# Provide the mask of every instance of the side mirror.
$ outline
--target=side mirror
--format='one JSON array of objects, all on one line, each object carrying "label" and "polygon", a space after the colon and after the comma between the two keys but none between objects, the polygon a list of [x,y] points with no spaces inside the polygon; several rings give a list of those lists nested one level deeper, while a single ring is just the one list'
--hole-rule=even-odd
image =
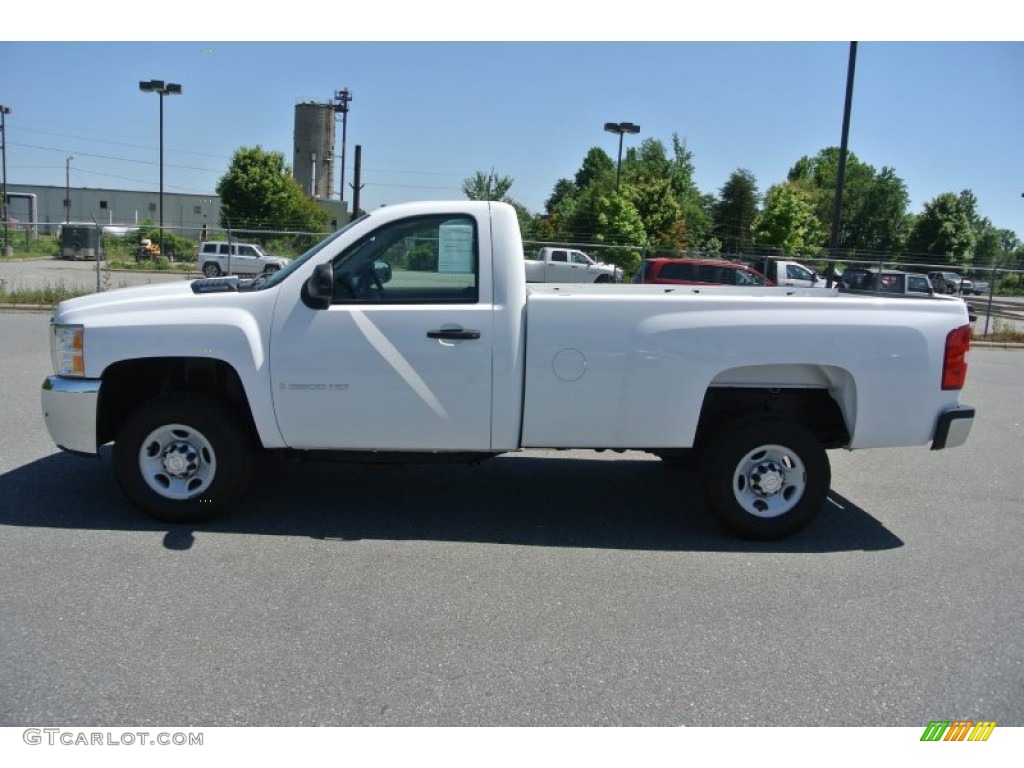
[{"label": "side mirror", "polygon": [[387,261],[381,260],[376,260],[374,263],[374,270],[377,280],[382,284],[389,282],[392,278],[392,270],[391,266]]},{"label": "side mirror", "polygon": [[305,304],[313,309],[326,309],[330,306],[334,291],[333,267],[330,263],[316,265],[313,273],[303,286],[302,298]]}]

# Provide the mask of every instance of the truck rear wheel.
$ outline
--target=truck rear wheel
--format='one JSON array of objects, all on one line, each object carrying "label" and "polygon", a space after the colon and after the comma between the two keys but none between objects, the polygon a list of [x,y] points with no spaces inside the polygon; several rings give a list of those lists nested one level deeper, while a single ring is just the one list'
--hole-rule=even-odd
[{"label": "truck rear wheel", "polygon": [[722,522],[738,535],[751,539],[772,540],[789,536],[806,526],[824,506],[831,481],[830,464],[824,447],[815,435],[798,423],[782,419],[765,418],[736,423],[725,428],[711,439],[703,453],[701,474],[706,496]]},{"label": "truck rear wheel", "polygon": [[229,506],[244,489],[250,470],[252,447],[247,435],[238,424],[239,420],[222,402],[208,396],[190,393],[175,393],[154,398],[141,406],[127,418],[116,439],[113,454],[114,469],[120,485],[131,501],[158,520],[174,523],[195,522],[214,516]]}]

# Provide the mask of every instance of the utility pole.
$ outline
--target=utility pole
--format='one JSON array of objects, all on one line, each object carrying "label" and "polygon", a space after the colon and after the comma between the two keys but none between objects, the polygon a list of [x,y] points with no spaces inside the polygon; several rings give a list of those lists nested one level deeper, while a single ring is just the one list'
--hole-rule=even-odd
[{"label": "utility pole", "polygon": [[69,155],[66,159],[66,197],[65,201],[66,209],[66,223],[70,223],[71,218],[70,216],[71,208],[70,185],[70,164],[74,157]]},{"label": "utility pole", "polygon": [[347,117],[349,109],[349,104],[352,100],[352,96],[347,87],[335,92],[334,99],[336,103],[334,105],[334,112],[342,114],[342,137],[341,156],[340,179],[340,189],[339,194],[341,202],[344,203],[345,199],[345,166],[347,131]]},{"label": "utility pole", "polygon": [[358,215],[360,202],[360,190],[362,189],[361,176],[361,145],[356,145],[355,150],[355,162],[353,192],[353,206],[352,217],[357,219]]},{"label": "utility pole", "polygon": [[6,178],[6,135],[5,116],[11,112],[10,108],[0,104],[0,140],[2,140],[2,145],[0,145],[0,151],[2,151],[2,200],[0,200],[0,211],[3,217],[3,230],[4,234],[3,245],[3,254],[5,257],[11,255],[8,238],[8,222],[7,201]]}]

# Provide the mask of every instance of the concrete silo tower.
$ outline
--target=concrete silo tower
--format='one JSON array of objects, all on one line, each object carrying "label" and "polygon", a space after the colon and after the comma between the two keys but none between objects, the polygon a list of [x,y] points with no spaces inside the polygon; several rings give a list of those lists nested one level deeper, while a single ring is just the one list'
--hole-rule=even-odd
[{"label": "concrete silo tower", "polygon": [[333,187],[334,171],[335,118],[333,105],[311,102],[300,102],[295,105],[293,175],[307,195],[323,199],[330,198]]}]

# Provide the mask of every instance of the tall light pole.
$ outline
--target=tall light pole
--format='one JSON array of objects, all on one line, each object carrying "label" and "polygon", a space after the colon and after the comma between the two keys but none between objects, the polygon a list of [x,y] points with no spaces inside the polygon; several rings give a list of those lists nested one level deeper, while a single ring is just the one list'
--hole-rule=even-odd
[{"label": "tall light pole", "polygon": [[641,127],[630,122],[621,122],[617,123],[611,122],[604,123],[604,131],[611,133],[617,133],[619,136],[618,159],[616,169],[616,194],[619,190],[623,141],[624,134],[638,134]]},{"label": "tall light pole", "polygon": [[857,45],[857,41],[851,41],[849,49],[848,67],[841,138],[840,152],[834,199],[832,226],[830,241],[830,259],[826,277],[826,287],[831,288],[837,259],[841,218],[843,193],[847,160],[847,152],[855,72]]},{"label": "tall light pole", "polygon": [[340,179],[340,200],[343,204],[345,200],[345,165],[347,133],[347,116],[349,109],[349,104],[352,100],[352,96],[347,87],[335,92],[334,99],[334,112],[342,114],[342,135],[341,156]]},{"label": "tall light pole", "polygon": [[7,257],[9,248],[8,233],[7,195],[6,184],[6,139],[5,116],[11,112],[10,108],[0,104],[0,140],[2,140],[2,145],[0,145],[0,151],[2,151],[2,199],[0,199],[0,212],[2,212],[4,237],[3,244],[3,255]]},{"label": "tall light pole", "polygon": [[159,218],[160,240],[160,252],[164,255],[163,208],[164,176],[163,147],[163,99],[165,95],[182,95],[182,88],[181,84],[167,83],[161,80],[153,80],[149,81],[140,81],[139,86],[140,91],[157,93],[159,97]]}]

